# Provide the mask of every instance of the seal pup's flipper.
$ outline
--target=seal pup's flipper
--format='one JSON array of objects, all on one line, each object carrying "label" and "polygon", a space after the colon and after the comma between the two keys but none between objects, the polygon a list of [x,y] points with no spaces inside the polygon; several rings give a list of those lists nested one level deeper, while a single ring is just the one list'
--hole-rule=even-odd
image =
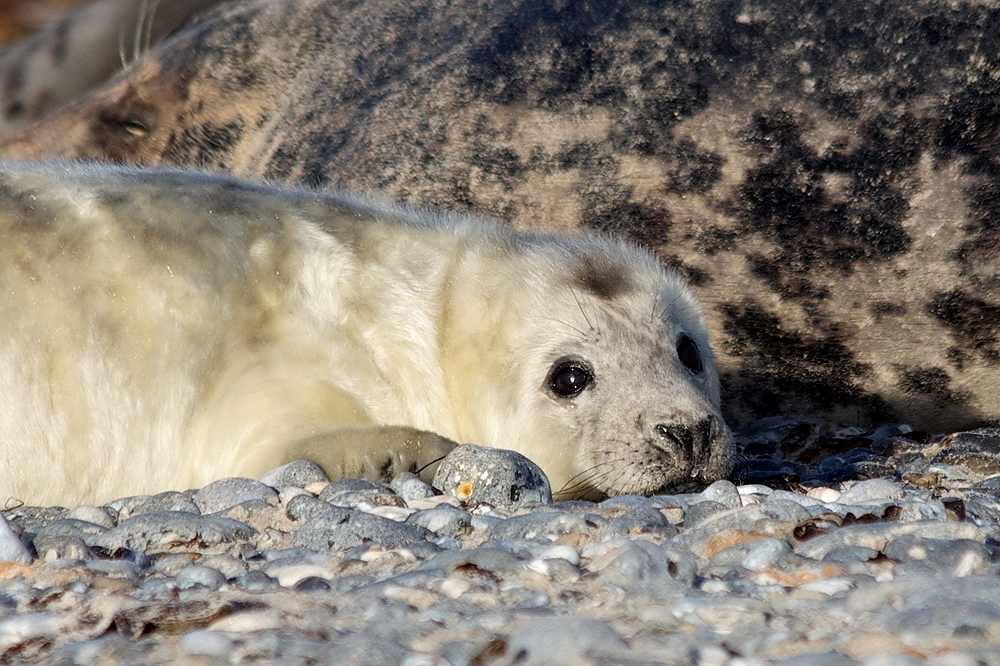
[{"label": "seal pup's flipper", "polygon": [[362,478],[387,482],[402,472],[417,472],[424,481],[430,483],[439,463],[457,444],[453,441],[431,432],[403,426],[375,426],[371,427],[344,428],[298,440],[283,446],[271,446],[267,453],[246,462],[244,473],[255,478],[269,470],[296,459],[307,459],[319,464],[331,479],[346,478]]}]

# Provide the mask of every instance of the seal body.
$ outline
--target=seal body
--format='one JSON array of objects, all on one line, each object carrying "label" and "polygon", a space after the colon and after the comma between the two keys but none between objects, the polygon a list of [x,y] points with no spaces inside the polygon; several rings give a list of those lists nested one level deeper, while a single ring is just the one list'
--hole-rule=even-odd
[{"label": "seal body", "polygon": [[775,414],[804,413],[860,425],[899,419],[931,432],[1000,420],[1000,357],[997,208],[1000,172],[996,161],[998,63],[968,55],[992,52],[994,10],[979,2],[953,9],[931,0],[877,2],[877,11],[830,11],[821,0],[801,0],[791,12],[783,0],[765,0],[746,10],[725,0],[679,3],[615,1],[598,5],[531,0],[494,3],[376,0],[353,6],[333,0],[245,1],[226,5],[156,48],[119,78],[5,145],[7,155],[89,157],[147,165],[173,163],[320,187],[380,192],[394,199],[500,216],[522,229],[593,228],[631,236],[682,272],[703,304],[722,372],[724,404],[732,423]]},{"label": "seal body", "polygon": [[196,486],[225,475],[256,476],[294,458],[311,458],[335,475],[377,475],[432,463],[460,440],[515,449],[537,462],[567,494],[649,492],[681,480],[720,478],[728,468],[729,435],[719,413],[717,373],[697,306],[681,281],[644,250],[602,238],[525,235],[492,223],[407,211],[331,194],[275,189],[232,179],[184,172],[65,165],[27,166],[7,164],[0,175],[0,388],[0,492],[32,503],[75,503]]},{"label": "seal body", "polygon": [[[36,33],[0,51],[0,134],[24,127],[77,96],[102,83],[137,59],[140,54],[199,12],[218,4],[219,0],[99,0],[87,4],[45,25]],[[57,14],[56,8],[42,9],[37,1],[32,0],[33,7],[15,6],[7,10],[24,14],[32,10],[37,14]]]}]

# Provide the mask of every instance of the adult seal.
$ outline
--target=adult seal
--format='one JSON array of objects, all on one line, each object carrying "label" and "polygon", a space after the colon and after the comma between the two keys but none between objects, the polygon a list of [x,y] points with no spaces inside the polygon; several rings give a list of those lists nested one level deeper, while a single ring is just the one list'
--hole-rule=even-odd
[{"label": "adult seal", "polygon": [[443,3],[430,0],[286,0],[244,0],[223,5],[153,49],[118,78],[0,145],[0,154],[21,159],[86,158],[146,165],[171,164],[316,187],[378,192],[391,199],[498,216],[525,230],[588,228],[631,236],[682,272],[702,304],[722,375],[724,412],[732,426],[775,415],[804,414],[863,428],[898,421],[932,433],[1000,422],[1000,184],[998,88],[1000,61],[975,55],[996,53],[997,10],[991,3],[885,2],[832,12],[824,0],[802,0],[789,12],[787,0],[668,2],[621,0],[597,3],[533,0]]},{"label": "adult seal", "polygon": [[565,495],[648,493],[678,481],[720,479],[728,471],[730,438],[720,414],[717,372],[698,306],[680,279],[638,246],[599,237],[523,234],[493,223],[399,209],[335,194],[279,189],[230,178],[188,172],[87,166],[10,164],[0,167],[0,368],[0,489],[26,502],[73,504],[200,485],[226,475],[256,476],[294,458],[313,458],[332,475],[380,476],[431,464],[460,440],[516,449],[538,463]]}]

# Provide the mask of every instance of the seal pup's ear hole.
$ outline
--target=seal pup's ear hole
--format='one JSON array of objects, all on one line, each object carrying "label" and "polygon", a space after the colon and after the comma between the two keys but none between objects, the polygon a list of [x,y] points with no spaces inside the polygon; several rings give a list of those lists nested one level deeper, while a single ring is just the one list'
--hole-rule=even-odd
[{"label": "seal pup's ear hole", "polygon": [[687,335],[682,333],[679,337],[677,343],[677,350],[678,358],[687,369],[696,374],[700,374],[703,370],[703,364],[698,347],[694,340]]},{"label": "seal pup's ear hole", "polygon": [[574,398],[593,383],[594,377],[593,372],[589,364],[580,359],[565,357],[554,362],[548,374],[545,384],[547,388],[555,397],[565,399]]}]

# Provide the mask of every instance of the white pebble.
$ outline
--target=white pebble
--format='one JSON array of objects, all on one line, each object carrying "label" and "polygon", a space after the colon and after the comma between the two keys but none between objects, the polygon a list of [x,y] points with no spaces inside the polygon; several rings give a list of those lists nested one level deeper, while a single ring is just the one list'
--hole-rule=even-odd
[{"label": "white pebble", "polygon": [[806,494],[810,497],[825,503],[837,502],[841,496],[842,493],[832,488],[826,487],[818,487],[814,488],[810,488]]},{"label": "white pebble", "polygon": [[80,506],[71,510],[67,515],[68,518],[76,519],[86,521],[107,528],[111,528],[115,526],[113,518],[105,509],[92,506]]},{"label": "white pebble", "polygon": [[698,666],[725,666],[730,663],[730,656],[728,652],[719,646],[712,645],[698,646],[695,651],[696,655],[694,662]]},{"label": "white pebble", "polygon": [[9,617],[0,622],[0,647],[4,648],[22,643],[34,637],[55,634],[60,628],[64,621],[56,613],[37,612],[35,613],[25,613]]},{"label": "white pebble", "polygon": [[838,501],[843,504],[854,504],[879,500],[892,500],[901,498],[903,494],[902,488],[898,483],[885,479],[878,478],[859,481],[843,492]]},{"label": "white pebble", "polygon": [[411,515],[417,511],[415,509],[388,505],[382,505],[376,506],[363,502],[358,505],[358,509],[366,513],[390,519],[397,522],[403,522]]},{"label": "white pebble", "polygon": [[213,630],[196,630],[184,635],[180,642],[180,648],[189,654],[205,656],[226,656],[232,649],[233,641],[223,634]]},{"label": "white pebble", "polygon": [[928,656],[926,663],[929,666],[977,666],[982,663],[976,660],[974,656],[953,652]]},{"label": "white pebble", "polygon": [[538,559],[563,559],[574,565],[578,565],[580,561],[580,557],[578,551],[569,545],[558,544],[556,545],[548,546],[539,551],[537,554]]},{"label": "white pebble", "polygon": [[471,588],[471,584],[467,579],[456,577],[449,577],[440,584],[440,592],[451,599],[457,599]]},{"label": "white pebble", "polygon": [[788,544],[782,540],[771,538],[766,538],[753,543],[749,548],[741,564],[745,568],[751,571],[763,571],[772,566],[791,550]]},{"label": "white pebble", "polygon": [[821,593],[830,596],[853,589],[855,586],[854,582],[845,578],[828,578],[810,582],[802,585],[798,588],[801,590]]},{"label": "white pebble", "polygon": [[432,509],[442,504],[449,504],[456,507],[461,507],[461,502],[453,496],[449,495],[442,495],[420,499],[415,499],[407,502],[408,506],[413,509],[418,510]]},{"label": "white pebble", "polygon": [[752,495],[770,495],[773,491],[771,488],[765,485],[757,484],[749,484],[745,485],[737,486],[737,491],[741,496]]},{"label": "white pebble", "polygon": [[712,580],[707,580],[702,584],[700,590],[708,594],[725,594],[731,592],[731,586],[726,582],[721,580],[711,579]]},{"label": "white pebble", "polygon": [[291,587],[303,579],[313,576],[329,580],[334,577],[327,567],[312,564],[296,563],[297,564],[273,565],[268,567],[266,573],[276,579],[282,587]]},{"label": "white pebble", "polygon": [[32,560],[30,552],[10,526],[2,515],[0,515],[0,561],[18,562],[24,564],[29,564]]},{"label": "white pebble", "polygon": [[282,628],[285,624],[279,611],[269,609],[267,610],[255,610],[239,612],[222,618],[210,625],[211,630],[222,632],[251,632]]},{"label": "white pebble", "polygon": [[310,493],[314,495],[319,495],[326,487],[331,484],[327,481],[318,481],[307,484],[304,489]]}]

